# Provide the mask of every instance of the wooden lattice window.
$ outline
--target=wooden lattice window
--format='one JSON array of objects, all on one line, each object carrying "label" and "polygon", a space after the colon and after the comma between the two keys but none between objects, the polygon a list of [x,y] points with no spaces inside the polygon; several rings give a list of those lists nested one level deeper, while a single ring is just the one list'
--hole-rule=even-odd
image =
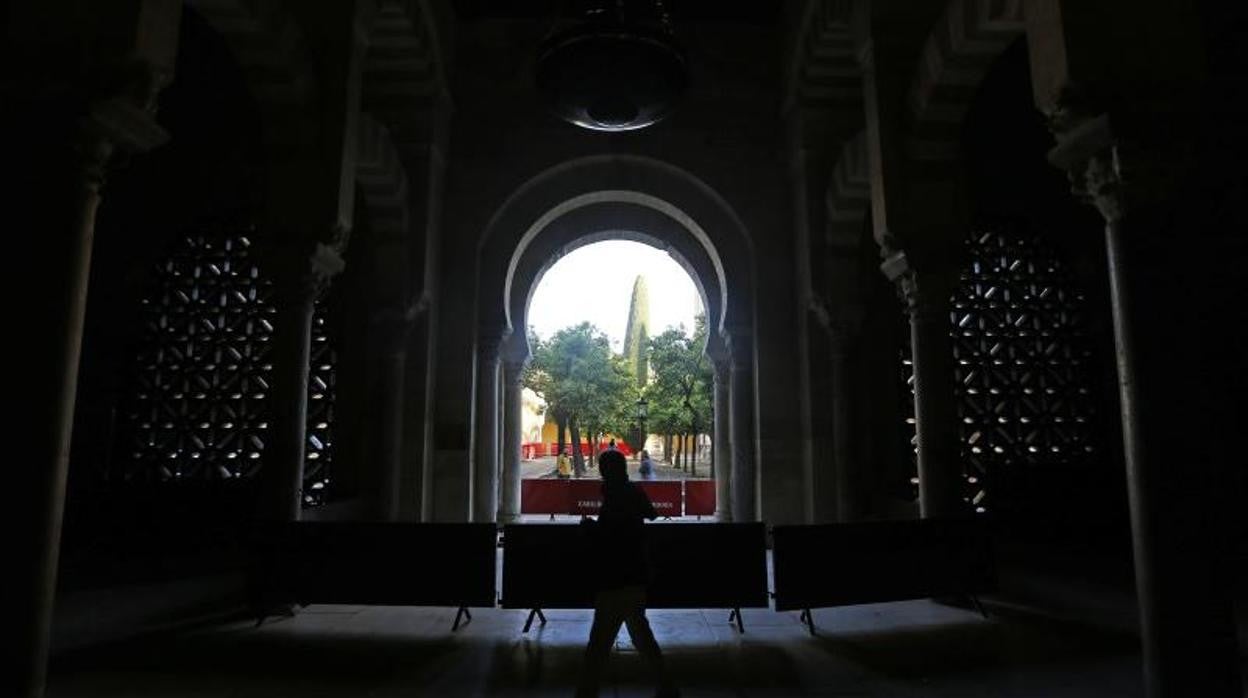
[{"label": "wooden lattice window", "polygon": [[[1092,423],[1094,415],[1089,345],[1083,315],[1085,300],[1054,250],[1034,231],[1000,226],[974,233],[966,242],[966,263],[951,301],[951,333],[965,500],[980,513],[992,507],[992,482],[1008,478],[1020,468],[1087,465],[1096,452]],[[914,386],[908,346],[902,351],[903,376],[908,387]],[[910,394],[909,433],[913,435],[913,398]]]},{"label": "wooden lattice window", "polygon": [[[141,302],[143,336],[137,354],[135,387],[127,402],[128,452],[122,475],[125,480],[167,481],[250,478],[264,465],[271,421],[272,345],[276,313],[272,281],[264,276],[257,262],[250,237],[242,233],[225,235],[206,233],[185,236],[155,270],[153,283]],[[318,303],[313,328],[304,491],[306,506],[322,503],[326,497],[332,459],[335,356],[326,329],[323,310]]]}]

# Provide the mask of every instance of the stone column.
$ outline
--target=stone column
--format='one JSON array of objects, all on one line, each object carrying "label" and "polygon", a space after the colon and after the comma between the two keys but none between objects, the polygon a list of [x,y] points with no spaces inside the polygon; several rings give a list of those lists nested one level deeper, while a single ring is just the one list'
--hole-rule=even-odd
[{"label": "stone column", "polygon": [[753,349],[749,335],[733,335],[730,346],[730,435],[732,457],[731,502],[732,521],[749,522],[758,520],[756,432],[755,423],[755,390]]},{"label": "stone column", "polygon": [[272,428],[264,465],[259,478],[260,518],[271,521],[298,521],[301,515],[304,462],[307,443],[306,425],[312,320],[315,301],[327,288],[331,278],[342,270],[343,263],[335,248],[320,242],[279,244],[271,253],[270,269],[275,278],[277,314],[275,320],[273,344]]},{"label": "stone column", "polygon": [[63,3],[10,3],[5,35],[17,68],[0,90],[5,113],[22,143],[10,147],[14,180],[9,185],[11,207],[5,211],[10,229],[24,231],[14,259],[34,273],[21,291],[38,306],[21,341],[30,358],[14,363],[33,386],[17,424],[8,429],[31,443],[31,453],[10,482],[12,501],[17,502],[10,567],[16,588],[5,633],[13,653],[11,678],[5,680],[10,695],[34,698],[43,695],[55,595],[73,422],[95,222],[106,168],[114,152],[143,153],[168,141],[168,135],[155,121],[157,95],[171,78],[175,60],[181,4],[175,0],[146,0],[118,6],[105,3],[69,7]]},{"label": "stone column", "polygon": [[498,504],[498,466],[499,378],[501,337],[479,334],[477,341],[476,371],[475,380],[476,396],[474,413],[473,508],[472,520],[478,522],[492,522],[496,520]]},{"label": "stone column", "polygon": [[375,468],[377,476],[372,479],[371,513],[379,520],[394,521],[399,519],[403,467],[402,454],[405,418],[405,396],[408,334],[412,326],[412,315],[401,311],[379,313],[372,322],[376,348],[372,394],[368,398],[373,417],[368,432],[372,442],[368,451],[374,454],[370,467]]},{"label": "stone column", "polygon": [[525,363],[509,361],[504,364],[504,396],[503,400],[504,428],[502,467],[502,489],[499,505],[499,519],[503,522],[517,522],[520,516],[521,472],[521,449],[523,433],[523,417],[522,381]]},{"label": "stone column", "polygon": [[1235,250],[1220,246],[1221,231],[1211,237],[1205,226],[1222,224],[1176,196],[1183,176],[1200,177],[1183,155],[1182,127],[1166,129],[1166,137],[1148,141],[1162,153],[1145,153],[1136,142],[1122,140],[1106,114],[1081,119],[1061,111],[1055,121],[1075,121],[1056,130],[1058,143],[1049,160],[1069,172],[1075,193],[1095,205],[1104,218],[1134,563],[1147,697],[1242,695],[1233,610],[1234,559],[1233,508],[1242,506],[1242,491],[1227,494],[1235,479],[1228,474],[1242,463],[1242,449],[1235,439],[1222,436],[1241,426],[1225,409],[1240,397],[1226,395],[1242,378],[1234,363],[1243,353],[1234,340],[1233,308],[1243,301],[1228,297],[1205,262],[1210,254],[1223,253],[1222,268],[1234,268]]},{"label": "stone column", "polygon": [[20,673],[18,696],[42,696],[55,593],[74,409],[96,212],[99,204],[104,168],[115,147],[109,139],[87,134],[82,140],[81,159],[65,172],[65,187],[45,222],[44,233],[65,241],[59,269],[38,269],[66,283],[45,298],[44,310],[54,321],[54,332],[41,344],[47,347],[37,379],[45,395],[35,397],[35,410],[39,416],[35,460],[27,466],[32,487],[17,496],[30,505],[31,520],[18,529],[19,553],[15,567],[19,591],[14,600],[13,641]]},{"label": "stone column", "polygon": [[714,366],[714,448],[716,491],[716,513],[720,522],[732,522],[731,491],[733,460],[730,435],[730,383],[731,377],[728,359],[719,359]]},{"label": "stone column", "polygon": [[832,326],[830,337],[830,368],[832,387],[831,399],[832,447],[832,460],[835,470],[836,508],[837,520],[844,522],[856,520],[862,511],[861,492],[858,485],[861,476],[854,458],[853,441],[855,437],[851,411],[854,389],[850,354],[855,339],[849,326]]},{"label": "stone column", "polygon": [[920,513],[923,518],[955,516],[965,512],[960,497],[961,468],[956,423],[956,405],[953,387],[953,361],[950,334],[949,288],[944,279],[933,273],[919,273],[910,265],[902,251],[889,257],[881,267],[888,278],[896,283],[910,319],[912,360],[914,379],[916,430],[918,443],[918,465]]}]

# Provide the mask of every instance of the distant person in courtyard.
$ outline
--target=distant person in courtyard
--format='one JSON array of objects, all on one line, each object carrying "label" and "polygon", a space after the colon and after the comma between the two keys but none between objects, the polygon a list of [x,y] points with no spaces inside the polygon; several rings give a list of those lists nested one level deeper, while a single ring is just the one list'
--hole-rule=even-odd
[{"label": "distant person in courtyard", "polygon": [[653,463],[647,450],[640,451],[640,459],[639,474],[642,480],[651,480],[655,479],[655,471]]},{"label": "distant person in courtyard", "polygon": [[617,446],[615,438],[611,438],[608,445],[607,450],[610,451],[617,451]]},{"label": "distant person in courtyard", "polygon": [[680,694],[667,672],[662,654],[645,615],[646,589],[651,574],[644,521],[656,519],[658,515],[645,493],[628,479],[625,456],[618,451],[608,450],[599,455],[598,463],[602,481],[602,502],[597,521],[586,517],[581,520],[590,535],[595,589],[595,612],[575,698],[594,698],[598,696],[603,671],[621,624],[626,625],[633,645],[650,666],[657,689],[656,698],[677,698]]},{"label": "distant person in courtyard", "polygon": [[566,449],[560,452],[557,458],[556,466],[557,477],[561,479],[567,479],[571,477],[571,463]]}]

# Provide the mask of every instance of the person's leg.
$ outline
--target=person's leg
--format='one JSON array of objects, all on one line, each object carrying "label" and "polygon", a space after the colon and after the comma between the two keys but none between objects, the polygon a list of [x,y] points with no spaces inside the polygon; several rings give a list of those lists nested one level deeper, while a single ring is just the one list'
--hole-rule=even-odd
[{"label": "person's leg", "polygon": [[645,597],[644,589],[630,590],[628,613],[623,618],[634,647],[649,665],[660,696],[678,695],[673,682],[667,670],[662,652],[645,615]]},{"label": "person's leg", "polygon": [[627,606],[621,604],[619,591],[615,590],[598,592],[595,598],[595,611],[588,642],[583,660],[575,698],[595,698],[599,695],[602,673],[620,626],[624,619]]}]

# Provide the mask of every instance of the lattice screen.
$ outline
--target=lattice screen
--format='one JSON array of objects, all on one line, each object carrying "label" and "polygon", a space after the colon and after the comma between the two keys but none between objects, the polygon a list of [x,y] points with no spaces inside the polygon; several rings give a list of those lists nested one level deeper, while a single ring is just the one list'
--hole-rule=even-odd
[{"label": "lattice screen", "polygon": [[[129,452],[122,478],[158,481],[251,477],[264,465],[269,432],[274,310],[272,282],[261,274],[247,235],[195,234],[181,240],[173,254],[158,265],[150,292],[142,299],[143,338],[137,357],[136,387],[128,403]],[[307,459],[305,465],[305,506],[325,501],[332,460],[335,356],[327,333],[323,311],[318,303],[313,329],[311,377],[309,388]]]},{"label": "lattice screen", "polygon": [[[1003,227],[975,233],[966,242],[967,263],[952,298],[951,327],[965,497],[980,513],[992,506],[992,480],[1006,478],[1018,468],[1087,464],[1094,453],[1092,379],[1088,365],[1090,352],[1083,319],[1084,298],[1054,252],[1036,232]],[[908,346],[903,352],[903,374],[909,387],[913,386]],[[908,433],[913,435],[913,404],[911,397]]]}]

